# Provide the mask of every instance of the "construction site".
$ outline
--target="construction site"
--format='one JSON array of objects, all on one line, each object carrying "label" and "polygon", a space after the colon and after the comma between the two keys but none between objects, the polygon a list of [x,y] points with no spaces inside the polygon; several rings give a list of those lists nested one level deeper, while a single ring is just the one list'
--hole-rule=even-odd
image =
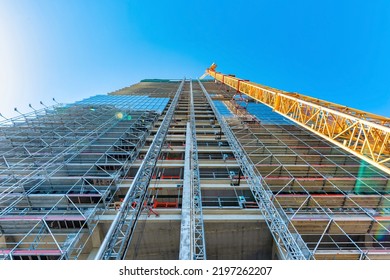
[{"label": "construction site", "polygon": [[0,121],[0,260],[328,260],[390,260],[390,119],[296,93],[287,92],[217,72],[214,63],[206,72],[208,79],[148,79],[105,95],[98,95],[70,104],[58,104]]}]

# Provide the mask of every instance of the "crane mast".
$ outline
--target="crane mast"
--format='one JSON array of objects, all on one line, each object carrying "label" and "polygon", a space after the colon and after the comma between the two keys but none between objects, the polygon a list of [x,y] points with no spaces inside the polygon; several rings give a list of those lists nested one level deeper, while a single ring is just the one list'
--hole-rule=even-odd
[{"label": "crane mast", "polygon": [[235,75],[221,73],[216,71],[217,65],[213,63],[208,69],[207,67],[205,74],[212,76],[218,81],[270,107],[276,112],[325,139],[351,153],[390,175],[390,118],[384,117],[330,102],[322,100],[301,94],[288,92],[251,82],[247,80],[235,77]]}]

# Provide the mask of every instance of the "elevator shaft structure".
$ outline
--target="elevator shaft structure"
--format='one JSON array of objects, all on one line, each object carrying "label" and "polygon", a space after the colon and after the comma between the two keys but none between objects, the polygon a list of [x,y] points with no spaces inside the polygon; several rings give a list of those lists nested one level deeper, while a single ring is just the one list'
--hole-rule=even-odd
[{"label": "elevator shaft structure", "polygon": [[243,93],[264,104],[270,107],[276,112],[293,121],[303,127],[366,161],[390,175],[390,118],[384,117],[315,98],[296,93],[291,93],[255,83],[230,75],[216,72],[217,64],[212,64],[206,71],[207,74],[213,77],[218,81],[232,88],[238,92]]},{"label": "elevator shaft structure", "polygon": [[191,148],[191,170],[192,176],[191,180],[192,194],[192,235],[193,259],[198,260],[206,260],[206,245],[204,233],[204,228],[202,208],[202,200],[200,183],[200,179],[198,159],[198,154],[196,134],[195,113],[193,93],[192,80],[190,82],[190,114]]}]

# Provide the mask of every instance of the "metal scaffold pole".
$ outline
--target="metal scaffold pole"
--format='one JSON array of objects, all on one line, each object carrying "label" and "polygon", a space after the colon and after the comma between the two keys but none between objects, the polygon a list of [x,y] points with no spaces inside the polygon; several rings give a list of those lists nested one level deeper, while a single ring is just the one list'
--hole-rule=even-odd
[{"label": "metal scaffold pole", "polygon": [[229,126],[218,110],[215,106],[210,96],[204,87],[202,83],[198,80],[200,86],[217,119],[228,142],[253,194],[269,228],[279,250],[285,259],[293,259],[297,260],[304,259],[311,259],[312,255],[299,234],[292,229],[289,228],[289,220],[283,211],[283,209],[278,209],[272,201],[273,197],[272,191],[268,189],[260,174],[257,173],[253,164],[231,130]]},{"label": "metal scaffold pole", "polygon": [[120,209],[109,229],[94,259],[123,259],[125,258],[134,234],[135,228],[139,217],[143,209],[144,201],[149,183],[167,134],[177,104],[184,84],[184,80],[182,80],[176,93],[147,153],[123,201]]}]

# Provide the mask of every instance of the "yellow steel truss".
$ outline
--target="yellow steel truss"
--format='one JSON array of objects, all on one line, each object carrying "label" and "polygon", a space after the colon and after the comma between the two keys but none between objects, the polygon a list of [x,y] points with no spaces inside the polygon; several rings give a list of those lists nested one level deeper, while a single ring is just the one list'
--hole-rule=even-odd
[{"label": "yellow steel truss", "polygon": [[390,118],[377,115],[300,94],[287,92],[238,78],[233,75],[226,75],[215,71],[217,65],[213,64],[206,71],[206,73],[223,83],[240,92],[245,94],[262,103],[270,107],[275,111],[307,129],[366,161],[390,175]]}]

